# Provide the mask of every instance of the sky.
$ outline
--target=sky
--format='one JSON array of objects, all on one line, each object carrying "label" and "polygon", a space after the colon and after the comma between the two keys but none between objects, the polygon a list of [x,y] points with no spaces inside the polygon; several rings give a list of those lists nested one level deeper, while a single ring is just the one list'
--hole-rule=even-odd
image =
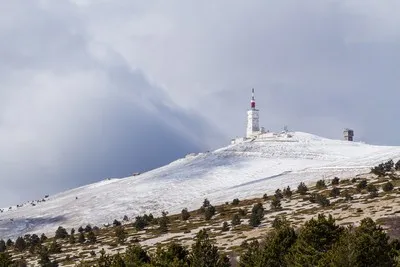
[{"label": "sky", "polygon": [[166,164],[191,152],[205,151],[227,145],[232,137],[245,135],[246,115],[251,95],[251,88],[255,87],[261,125],[272,131],[280,131],[286,124],[290,130],[307,132],[330,138],[341,138],[345,127],[354,128],[356,140],[379,145],[400,145],[399,127],[395,116],[399,114],[400,34],[400,2],[394,1],[350,0],[346,1],[294,0],[281,1],[277,0],[164,1],[102,0],[5,0],[0,2],[0,182],[1,206],[16,204],[107,178],[128,176],[135,172],[148,170]]}]

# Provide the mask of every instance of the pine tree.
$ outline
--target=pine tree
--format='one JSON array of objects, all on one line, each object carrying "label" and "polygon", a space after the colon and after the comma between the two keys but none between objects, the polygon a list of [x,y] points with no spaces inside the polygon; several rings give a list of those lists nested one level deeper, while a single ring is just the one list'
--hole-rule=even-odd
[{"label": "pine tree", "polygon": [[281,202],[279,198],[274,197],[271,202],[270,207],[271,209],[277,211],[275,210],[279,210],[282,209],[281,204]]},{"label": "pine tree", "polygon": [[5,252],[7,248],[6,249],[6,244],[4,240],[2,238],[0,241],[0,253]]},{"label": "pine tree", "polygon": [[287,259],[291,266],[317,266],[319,261],[325,253],[331,249],[333,245],[340,237],[343,231],[342,227],[336,225],[335,221],[331,215],[327,217],[322,214],[318,214],[317,220],[313,218],[305,223],[303,227],[300,230],[295,244],[290,248],[291,252]]},{"label": "pine tree", "polygon": [[146,251],[138,245],[134,245],[129,247],[128,247],[125,253],[124,261],[127,266],[142,266],[147,263],[150,263],[151,259]]},{"label": "pine tree", "polygon": [[264,216],[264,209],[261,203],[258,203],[254,205],[252,209],[252,213],[250,218],[249,223],[251,226],[256,227],[261,224],[261,221]]},{"label": "pine tree", "polygon": [[230,227],[229,229],[229,224],[225,221],[222,226],[222,229],[220,230],[224,231],[222,232],[229,231]]},{"label": "pine tree", "polygon": [[78,242],[81,244],[85,243],[86,239],[83,230],[81,233],[80,231],[78,238]]},{"label": "pine tree", "polygon": [[181,212],[181,217],[183,221],[185,221],[189,219],[190,218],[190,214],[187,209],[188,208],[184,208]]},{"label": "pine tree", "polygon": [[87,234],[87,238],[89,243],[92,244],[96,243],[97,239],[96,236],[92,230],[90,230]]},{"label": "pine tree", "polygon": [[212,244],[209,238],[207,231],[202,228],[196,236],[196,242],[192,246],[192,250],[190,254],[190,258],[191,266],[196,267],[210,266],[217,267],[226,267],[230,266],[229,261],[227,263],[226,257],[220,255],[217,247]]},{"label": "pine tree", "polygon": [[6,252],[1,252],[0,255],[0,265],[1,267],[5,267],[12,266],[13,262],[13,261],[10,255]]},{"label": "pine tree", "polygon": [[301,182],[298,187],[297,190],[297,192],[301,195],[305,195],[307,193],[308,189],[306,185],[302,182]]},{"label": "pine tree", "polygon": [[22,237],[18,237],[15,242],[15,249],[16,249],[21,252],[25,250],[27,246],[26,243],[26,242]]},{"label": "pine tree", "polygon": [[40,239],[41,243],[43,243],[47,240],[47,236],[43,233],[42,232]]},{"label": "pine tree", "polygon": [[231,221],[231,225],[234,226],[239,225],[241,224],[241,220],[239,215],[238,214],[234,214]]},{"label": "pine tree", "polygon": [[55,238],[59,238],[63,239],[68,237],[68,233],[67,233],[66,229],[61,226],[60,225],[56,231],[55,236]]},{"label": "pine tree", "polygon": [[288,188],[284,188],[283,193],[284,197],[287,198],[291,198],[292,194],[293,194],[289,186],[286,187]]},{"label": "pine tree", "polygon": [[115,229],[115,234],[117,241],[119,244],[123,244],[124,243],[126,239],[126,235],[127,235],[123,227],[121,226],[117,226]]}]

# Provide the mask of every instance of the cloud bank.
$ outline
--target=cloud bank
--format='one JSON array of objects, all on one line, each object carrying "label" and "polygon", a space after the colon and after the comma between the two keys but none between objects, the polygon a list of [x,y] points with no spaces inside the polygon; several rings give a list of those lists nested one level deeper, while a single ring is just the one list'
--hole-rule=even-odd
[{"label": "cloud bank", "polygon": [[44,192],[54,192],[107,177],[122,176],[164,164],[189,152],[203,150],[226,144],[230,137],[244,135],[251,87],[255,87],[262,125],[271,130],[279,130],[288,125],[289,129],[309,132],[332,138],[341,138],[343,127],[355,128],[356,139],[371,143],[394,145],[400,143],[395,117],[399,112],[397,101],[400,96],[398,76],[400,60],[400,20],[397,16],[400,6],[397,1],[378,2],[361,0],[330,1],[226,1],[193,3],[185,1],[77,0],[52,1],[48,0],[17,1],[2,2],[0,11],[0,179],[5,186],[0,191],[5,197],[3,203],[9,203],[33,197]]}]

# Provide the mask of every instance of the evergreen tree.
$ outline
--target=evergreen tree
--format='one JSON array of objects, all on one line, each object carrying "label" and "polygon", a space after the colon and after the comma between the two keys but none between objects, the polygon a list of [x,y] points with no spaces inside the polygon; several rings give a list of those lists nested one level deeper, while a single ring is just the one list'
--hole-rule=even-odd
[{"label": "evergreen tree", "polygon": [[283,195],[281,190],[279,189],[278,188],[275,192],[274,196],[276,199],[280,199],[279,200],[283,198]]},{"label": "evergreen tree", "polygon": [[274,197],[271,202],[270,206],[271,210],[276,210],[274,211],[282,209],[281,204],[281,202],[279,198]]},{"label": "evergreen tree", "polygon": [[115,229],[115,235],[117,239],[117,241],[119,244],[123,244],[125,242],[127,233],[125,231],[123,227],[121,226],[117,226]]},{"label": "evergreen tree", "polygon": [[355,233],[355,238],[353,239],[355,243],[356,261],[359,266],[393,266],[394,260],[391,256],[391,248],[389,242],[389,237],[382,228],[375,223],[371,218],[366,218],[361,221],[360,226],[356,228]]},{"label": "evergreen tree", "polygon": [[317,219],[313,218],[305,223],[303,227],[300,230],[295,244],[290,248],[291,252],[287,259],[290,266],[316,266],[324,254],[331,249],[333,244],[339,239],[343,231],[342,227],[336,225],[334,220],[330,214],[328,218],[320,213]]},{"label": "evergreen tree", "polygon": [[[101,267],[111,267],[113,260],[109,255],[107,255],[103,247],[100,251],[100,256],[98,260],[97,261],[98,266]],[[117,265],[115,265],[115,267],[119,266]],[[121,265],[121,267],[123,266],[125,265]]]},{"label": "evergreen tree", "polygon": [[6,243],[7,248],[9,248],[13,246],[14,244],[14,242],[10,239],[8,239]]},{"label": "evergreen tree", "polygon": [[7,267],[12,265],[13,263],[11,256],[6,252],[0,252],[0,267]]},{"label": "evergreen tree", "polygon": [[234,214],[231,221],[231,225],[234,226],[239,225],[241,224],[241,220],[239,215],[238,214]]},{"label": "evergreen tree", "polygon": [[190,214],[187,209],[188,208],[184,208],[181,212],[181,217],[183,221],[185,221],[189,219],[190,218]]},{"label": "evergreen tree", "polygon": [[222,229],[220,230],[224,231],[222,232],[229,231],[230,227],[229,229],[229,224],[225,221],[224,223],[223,221]]},{"label": "evergreen tree", "polygon": [[285,198],[291,198],[292,194],[292,192],[289,186],[286,186],[288,187],[283,190],[283,194]]},{"label": "evergreen tree", "polygon": [[22,237],[18,237],[15,242],[15,249],[19,251],[20,252],[24,251],[26,248],[27,247],[26,242]]},{"label": "evergreen tree", "polygon": [[331,182],[332,185],[339,185],[340,179],[338,177],[334,177]]},{"label": "evergreen tree", "polygon": [[248,245],[246,247],[240,258],[240,261],[239,266],[242,267],[263,267],[259,265],[261,261],[261,253],[262,253],[259,242],[256,240],[254,241],[253,241]]},{"label": "evergreen tree", "polygon": [[43,233],[42,232],[40,239],[41,243],[43,243],[47,240],[47,236]]},{"label": "evergreen tree", "polygon": [[168,230],[169,218],[168,220],[167,213],[163,211],[162,213],[162,217],[159,220],[159,229],[161,233],[166,233]]},{"label": "evergreen tree", "polygon": [[91,230],[87,233],[87,238],[89,243],[91,244],[95,244],[97,240],[95,233]]},{"label": "evergreen tree", "polygon": [[340,189],[338,187],[334,187],[330,192],[330,196],[334,198],[335,198],[340,195]]},{"label": "evergreen tree", "polygon": [[122,225],[121,224],[121,222],[115,219],[113,222],[113,225],[114,227]]},{"label": "evergreen tree", "polygon": [[261,224],[261,221],[264,216],[264,209],[262,204],[260,203],[258,203],[254,205],[252,209],[252,213],[250,218],[249,223],[251,226],[256,227]]},{"label": "evergreen tree", "polygon": [[383,191],[386,192],[392,191],[394,188],[393,184],[390,182],[385,183],[382,187]]},{"label": "evergreen tree", "polygon": [[55,238],[49,247],[48,252],[52,254],[62,253],[61,252],[61,244],[57,243],[56,239]]},{"label": "evergreen tree", "polygon": [[233,199],[232,204],[233,205],[239,205],[240,201],[238,198],[234,198],[236,199]]},{"label": "evergreen tree", "polygon": [[327,187],[325,181],[326,180],[318,180],[316,184],[316,189],[321,190],[321,189],[325,189]]},{"label": "evergreen tree", "polygon": [[302,182],[301,182],[298,187],[297,190],[297,192],[301,195],[305,195],[307,193],[308,189],[306,185]]},{"label": "evergreen tree", "polygon": [[67,233],[66,229],[61,226],[60,225],[56,231],[55,236],[55,238],[59,238],[63,239],[68,237],[68,233]]},{"label": "evergreen tree", "polygon": [[0,241],[0,253],[1,253],[5,252],[7,248],[6,245],[5,241],[2,239]]},{"label": "evergreen tree", "polygon": [[75,244],[76,243],[76,239],[74,234],[71,233],[70,237],[69,235],[69,243],[71,244]]},{"label": "evergreen tree", "polygon": [[151,260],[147,252],[142,248],[138,245],[134,245],[127,248],[124,259],[126,265],[129,266],[141,266],[147,263],[150,263]]},{"label": "evergreen tree", "polygon": [[[116,254],[112,257],[111,262],[109,266],[112,267],[125,267],[126,265],[123,259],[118,252],[117,254]],[[103,266],[105,266],[104,264]]]},{"label": "evergreen tree", "polygon": [[196,267],[212,266],[215,267],[226,267],[230,266],[229,259],[227,262],[227,257],[220,255],[217,247],[211,243],[211,241],[206,230],[202,228],[196,236],[196,242],[192,246],[192,250],[190,254],[190,258],[191,266]]},{"label": "evergreen tree", "polygon": [[78,238],[78,242],[81,244],[85,243],[86,239],[83,231],[79,233]]},{"label": "evergreen tree", "polygon": [[141,216],[137,216],[135,219],[134,226],[137,231],[140,231],[144,229],[144,228],[148,226],[148,220],[146,220],[146,218]]},{"label": "evergreen tree", "polygon": [[395,165],[395,170],[398,171],[400,170],[400,160],[398,160]]},{"label": "evergreen tree", "polygon": [[190,252],[181,245],[173,242],[166,247],[168,248],[157,247],[157,250],[155,256],[152,260],[153,265],[156,266],[165,266],[188,267],[190,263],[188,257]]},{"label": "evergreen tree", "polygon": [[216,211],[215,207],[211,205],[210,205],[206,207],[205,206],[204,214],[205,220],[209,220],[215,215]]}]

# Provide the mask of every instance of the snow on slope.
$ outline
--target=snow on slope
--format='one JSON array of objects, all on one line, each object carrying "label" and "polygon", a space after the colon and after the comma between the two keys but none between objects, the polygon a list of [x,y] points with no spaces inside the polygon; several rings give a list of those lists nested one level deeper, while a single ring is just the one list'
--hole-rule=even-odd
[{"label": "snow on slope", "polygon": [[37,203],[36,207],[28,204],[0,213],[0,238],[14,237],[28,233],[43,233],[53,234],[56,228],[61,225],[69,229],[89,224],[101,226],[105,223],[111,223],[115,219],[121,220],[124,215],[131,217],[145,213],[159,214],[164,210],[174,213],[180,212],[182,208],[197,209],[206,197],[214,204],[222,203],[237,198],[260,196],[266,192],[271,193],[277,189],[288,185],[294,188],[302,181],[309,182],[324,178],[328,179],[337,176],[342,178],[369,171],[370,167],[387,160],[400,158],[400,147],[376,146],[360,143],[326,139],[309,134],[297,132],[290,138],[285,135],[278,137],[269,137],[228,146],[212,152],[188,156],[162,167],[137,176],[120,179],[110,179],[71,190],[49,197],[46,202]]}]

